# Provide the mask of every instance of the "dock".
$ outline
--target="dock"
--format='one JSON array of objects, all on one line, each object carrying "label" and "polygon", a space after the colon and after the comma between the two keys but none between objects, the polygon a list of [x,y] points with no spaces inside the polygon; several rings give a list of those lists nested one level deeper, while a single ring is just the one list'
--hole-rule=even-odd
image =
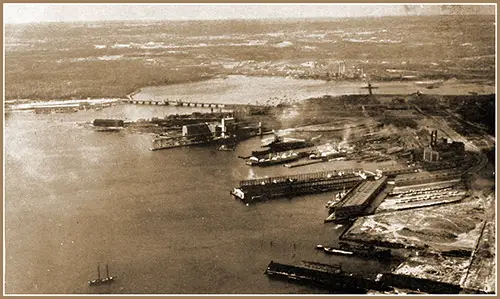
[{"label": "dock", "polygon": [[231,193],[235,198],[239,199],[248,204],[248,203],[282,197],[286,197],[290,198],[298,195],[339,190],[346,188],[351,188],[355,186],[360,182],[372,176],[369,174],[365,174],[362,169],[349,169],[345,170],[336,170],[275,177],[240,181],[239,187],[233,189]]},{"label": "dock", "polygon": [[368,279],[363,277],[342,271],[340,268],[335,269],[334,267],[318,263],[305,262],[301,265],[290,265],[271,261],[268,266],[265,272],[270,278],[274,278],[287,280],[293,282],[310,285],[326,289],[335,293],[344,294],[365,294],[370,289],[385,291],[391,290],[391,288],[377,281]]},{"label": "dock", "polygon": [[325,289],[337,294],[365,294],[370,290],[382,292],[392,292],[396,289],[410,290],[416,292],[421,292],[429,294],[459,294],[463,289],[458,285],[404,275],[389,273],[379,273],[375,279],[372,279],[351,273],[344,272],[340,267],[312,262],[304,262],[300,265],[290,265],[271,261],[268,266],[265,272],[270,278],[282,279],[291,282],[314,286]]},{"label": "dock", "polygon": [[388,177],[384,176],[374,180],[370,179],[362,182],[349,192],[340,203],[336,205],[332,213],[328,217],[324,222],[341,222],[350,220],[362,215],[372,202],[386,185]]}]

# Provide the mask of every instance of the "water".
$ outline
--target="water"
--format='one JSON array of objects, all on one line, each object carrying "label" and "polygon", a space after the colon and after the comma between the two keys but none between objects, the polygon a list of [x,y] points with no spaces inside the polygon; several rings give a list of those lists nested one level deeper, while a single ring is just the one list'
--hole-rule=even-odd
[{"label": "water", "polygon": [[[152,100],[159,101],[167,99],[171,101],[179,100],[189,102],[199,102],[203,98],[203,102],[214,103],[276,103],[283,99],[294,100],[301,100],[313,97],[320,97],[325,95],[338,96],[348,94],[367,94],[368,90],[361,88],[367,85],[363,82],[335,81],[328,81],[308,79],[296,79],[280,77],[260,77],[236,75],[185,84],[177,84],[165,86],[143,87],[140,92],[134,95],[134,99],[141,100]],[[459,95],[474,92],[481,94],[495,93],[495,86],[483,85],[475,83],[467,83],[452,79],[447,81],[431,90],[424,88],[431,83],[418,84],[414,82],[373,82],[373,86],[379,87],[374,90],[374,94],[390,94],[401,95],[413,93],[418,90],[424,93],[444,95]]]},{"label": "water", "polygon": [[[218,151],[212,148],[181,148],[154,152],[148,151],[150,136],[137,134],[94,132],[76,124],[99,117],[147,117],[179,112],[178,107],[139,107],[128,105],[118,105],[97,112],[86,111],[70,114],[39,115],[28,113],[12,113],[7,115],[5,126],[5,238],[6,242],[5,267],[6,293],[30,294],[119,293],[135,294],[140,293],[180,294],[221,293],[317,293],[322,291],[268,279],[263,273],[270,260],[297,263],[304,259],[322,262],[342,261],[342,257],[332,257],[314,249],[316,244],[334,244],[342,229],[322,222],[327,214],[324,205],[333,195],[325,194],[271,201],[247,207],[230,196],[229,192],[240,180],[255,176],[275,175],[306,170],[277,167],[252,169],[236,156],[247,154],[259,140],[255,139],[239,145],[234,152]],[[97,277],[97,263],[109,265],[111,274],[120,276],[114,284],[90,288],[86,281]],[[345,270],[370,272],[381,267],[378,263],[355,260],[342,264]],[[332,163],[324,167],[340,167]]]}]

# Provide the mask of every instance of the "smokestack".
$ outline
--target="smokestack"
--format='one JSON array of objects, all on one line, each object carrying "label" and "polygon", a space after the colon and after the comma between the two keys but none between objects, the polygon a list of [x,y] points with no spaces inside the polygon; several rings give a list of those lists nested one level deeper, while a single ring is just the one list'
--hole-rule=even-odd
[{"label": "smokestack", "polygon": [[431,141],[430,145],[433,146],[435,146],[437,143],[437,130],[433,130],[431,133]]}]

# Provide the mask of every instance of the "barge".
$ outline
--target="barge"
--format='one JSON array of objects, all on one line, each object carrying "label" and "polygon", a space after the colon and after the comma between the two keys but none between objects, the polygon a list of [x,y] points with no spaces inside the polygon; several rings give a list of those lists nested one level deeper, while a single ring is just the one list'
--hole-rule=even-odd
[{"label": "barge", "polygon": [[247,165],[252,166],[270,166],[274,165],[287,163],[296,161],[300,159],[300,155],[298,153],[294,153],[286,154],[288,153],[284,153],[280,155],[274,155],[268,158],[264,159],[259,159],[255,157],[250,157],[246,162]]},{"label": "barge", "polygon": [[386,260],[392,258],[392,253],[390,249],[385,249],[373,246],[374,245],[351,245],[344,242],[340,242],[338,248],[332,247],[328,247],[321,245],[317,245],[315,249],[322,250],[328,254],[334,254],[348,256],[354,256],[364,258],[370,258],[382,260]]},{"label": "barge", "polygon": [[369,289],[384,291],[388,291],[393,289],[378,281],[369,279],[350,273],[345,272],[341,269],[318,263],[307,262],[300,265],[289,265],[271,261],[267,267],[265,273],[271,278],[281,279],[297,283],[309,285],[329,290],[333,293],[344,294],[366,294]]}]

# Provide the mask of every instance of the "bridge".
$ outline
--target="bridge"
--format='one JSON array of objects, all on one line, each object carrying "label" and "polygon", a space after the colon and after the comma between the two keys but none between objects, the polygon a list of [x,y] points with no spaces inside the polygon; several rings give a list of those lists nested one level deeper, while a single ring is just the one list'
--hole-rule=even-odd
[{"label": "bridge", "polygon": [[150,105],[167,106],[190,107],[196,107],[228,109],[234,109],[237,107],[244,107],[255,106],[257,105],[241,104],[237,104],[217,103],[201,102],[197,102],[174,100],[176,101],[170,100],[141,100],[133,99],[130,95],[127,99],[123,99],[122,102],[125,103],[140,105]]},{"label": "bridge", "polygon": [[144,105],[149,105],[176,106],[197,107],[220,108],[225,108],[237,106],[239,105],[235,104],[211,103],[195,102],[172,101],[164,100],[159,100],[161,101],[153,100],[142,100],[130,99],[126,99],[122,102],[133,104]]}]

